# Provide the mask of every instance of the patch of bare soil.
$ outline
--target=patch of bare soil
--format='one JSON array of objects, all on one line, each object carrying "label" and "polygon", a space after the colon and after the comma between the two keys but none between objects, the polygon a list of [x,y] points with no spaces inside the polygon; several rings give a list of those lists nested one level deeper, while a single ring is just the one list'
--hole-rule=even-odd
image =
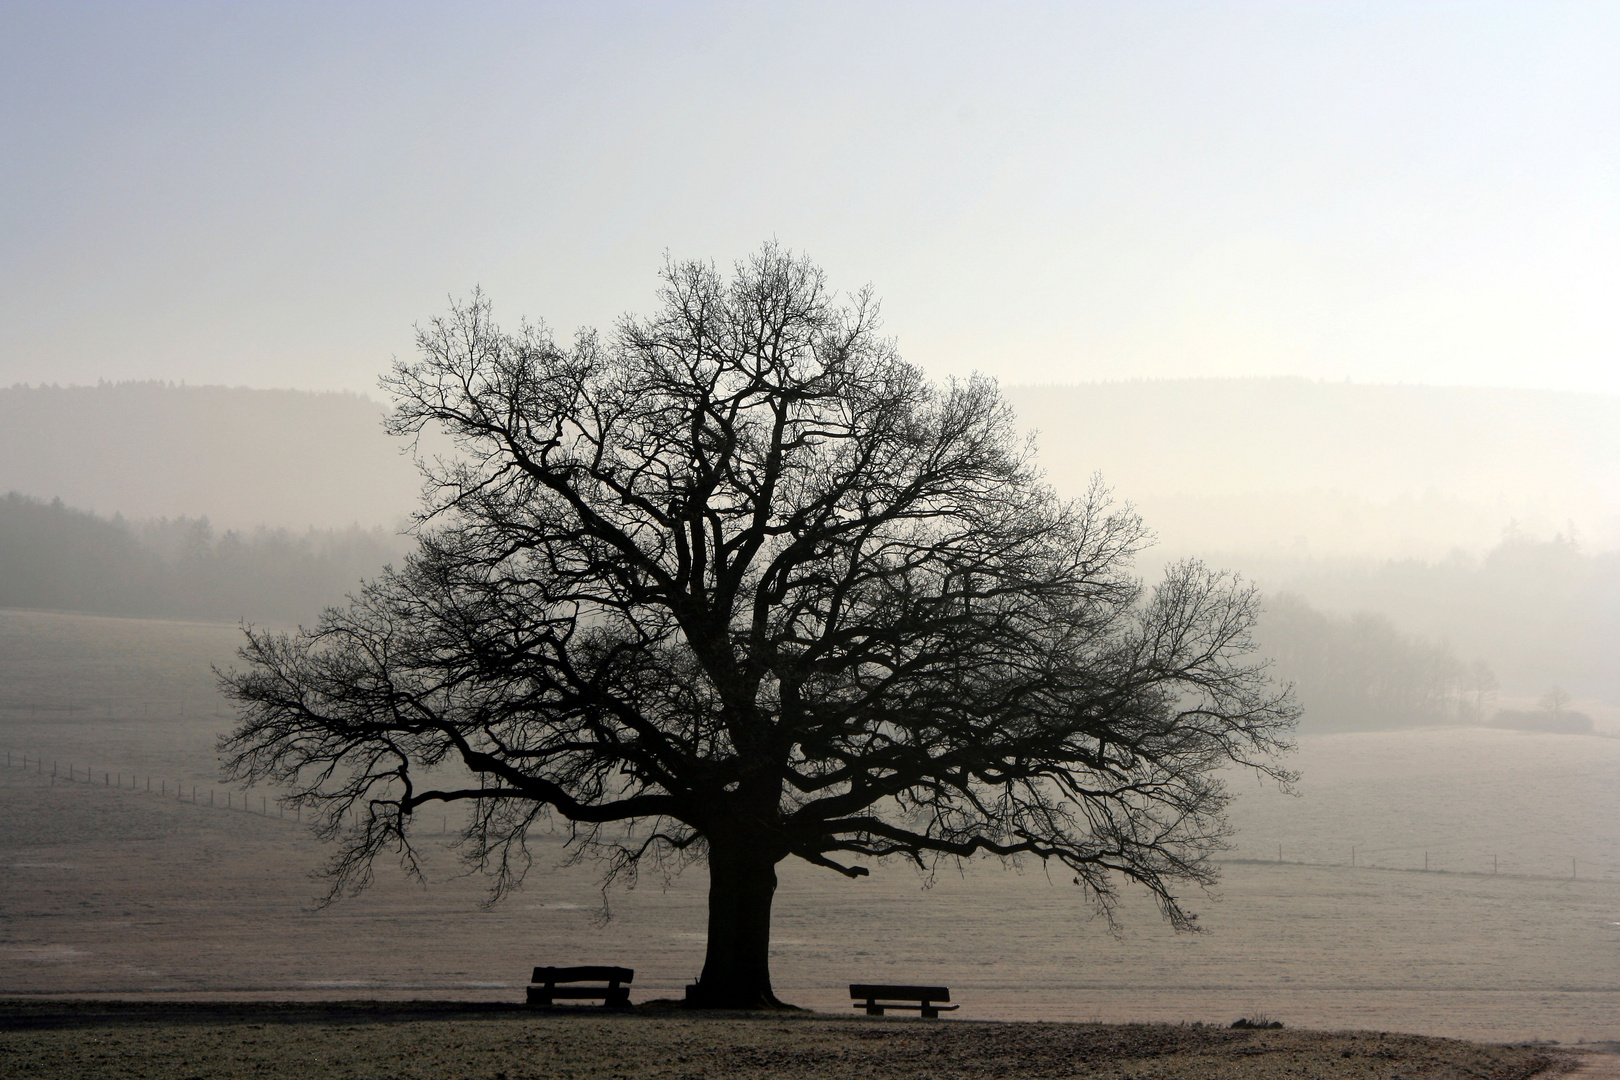
[{"label": "patch of bare soil", "polygon": [[1189,1026],[1008,1023],[831,1017],[811,1014],[703,1015],[646,1007],[625,1014],[590,1008],[540,1011],[516,1006],[429,1002],[381,1003],[135,1003],[33,999],[0,1002],[0,1075],[17,1080],[136,1077],[152,1080],[305,1077],[344,1077],[404,1080],[470,1077],[491,1080],[573,1080],[869,1077],[877,1080],[1081,1077],[1139,1080],[1515,1080],[1569,1069],[1572,1059],[1543,1047],[1475,1044],[1456,1040],[1370,1032],[1248,1031]]}]

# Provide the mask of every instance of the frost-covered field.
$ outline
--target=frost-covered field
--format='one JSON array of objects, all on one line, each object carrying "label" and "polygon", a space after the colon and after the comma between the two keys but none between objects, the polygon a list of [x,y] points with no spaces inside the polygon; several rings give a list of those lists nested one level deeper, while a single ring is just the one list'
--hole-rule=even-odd
[{"label": "frost-covered field", "polygon": [[[970,1018],[1228,1021],[1259,1010],[1300,1026],[1396,1030],[1487,1039],[1620,1040],[1620,739],[1447,730],[1307,738],[1297,762],[1306,775],[1296,799],[1239,779],[1238,834],[1219,900],[1199,901],[1207,933],[1175,937],[1137,897],[1123,905],[1119,935],[1088,914],[1067,878],[1032,865],[1010,874],[995,864],[943,869],[931,887],[900,865],[855,882],[799,865],[785,866],[776,909],[775,979],[785,999],[823,1010],[845,1010],[848,981],[945,982]],[[481,889],[442,851],[426,889],[381,868],[374,891],[317,913],[308,909],[321,850],[292,820],[252,813],[207,806],[215,736],[228,722],[209,694],[208,664],[228,661],[236,630],[229,627],[0,612],[0,748],[32,764],[0,771],[0,992],[184,996],[517,998],[533,963],[614,962],[637,968],[636,998],[676,995],[701,966],[705,882],[701,871],[608,894],[614,918],[603,925],[592,868],[555,869],[560,850],[541,843],[528,887],[491,911],[480,910]],[[78,780],[50,779],[53,759],[62,774],[73,761]],[[102,783],[105,772],[124,773],[124,789]]]},{"label": "frost-covered field", "polygon": [[1239,828],[1231,856],[1275,861],[1281,844],[1283,860],[1349,865],[1353,855],[1358,866],[1423,870],[1460,872],[1522,874],[1620,882],[1620,739],[1591,736],[1559,736],[1469,727],[1303,737],[1292,765],[1303,774],[1294,798],[1247,779],[1234,779],[1233,819]]}]

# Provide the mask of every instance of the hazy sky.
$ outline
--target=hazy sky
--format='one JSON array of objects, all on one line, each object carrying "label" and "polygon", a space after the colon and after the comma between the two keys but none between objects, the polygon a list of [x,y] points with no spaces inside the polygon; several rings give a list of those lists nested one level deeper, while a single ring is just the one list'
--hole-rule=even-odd
[{"label": "hazy sky", "polygon": [[1620,5],[1592,3],[992,4],[80,4],[0,3],[0,383],[155,378],[263,386],[370,389],[392,354],[410,351],[410,326],[481,283],[506,319],[538,315],[563,332],[649,307],[662,252],[731,262],[771,236],[823,262],[840,288],[873,283],[904,353],[939,374],[982,369],[1014,382],[1198,375],[1296,374],[1327,379],[1544,386],[1620,392]]}]

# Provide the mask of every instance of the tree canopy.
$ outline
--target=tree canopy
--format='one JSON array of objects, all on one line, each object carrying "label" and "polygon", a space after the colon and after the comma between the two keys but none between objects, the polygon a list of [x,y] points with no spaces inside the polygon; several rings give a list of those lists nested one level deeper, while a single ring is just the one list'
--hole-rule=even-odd
[{"label": "tree canopy", "polygon": [[840,299],[810,261],[769,245],[726,278],[705,262],[667,264],[655,313],[560,343],[540,324],[501,331],[482,294],[418,331],[418,354],[384,381],[397,402],[389,427],[404,439],[442,428],[455,451],[428,461],[416,554],[293,637],[249,631],[243,669],[223,677],[241,718],[225,744],[233,777],[284,783],[303,804],[326,807],[334,890],[365,885],[379,854],[414,865],[412,814],[429,803],[471,802],[468,854],[504,891],[528,868],[525,835],[541,823],[565,822],[577,849],[607,856],[611,873],[650,857],[700,857],[711,875],[708,954],[694,1004],[773,1005],[767,955],[776,863],[791,856],[855,878],[882,858],[1033,857],[1059,865],[1107,911],[1122,879],[1146,887],[1175,926],[1192,925],[1175,890],[1215,878],[1209,859],[1227,833],[1220,768],[1238,761],[1276,777],[1295,709],[1250,654],[1257,595],[1228,575],[1183,562],[1149,590],[1129,570],[1146,537],[1141,521],[1098,483],[1075,501],[1048,489],[992,380],[932,384],[881,335],[870,291]]}]

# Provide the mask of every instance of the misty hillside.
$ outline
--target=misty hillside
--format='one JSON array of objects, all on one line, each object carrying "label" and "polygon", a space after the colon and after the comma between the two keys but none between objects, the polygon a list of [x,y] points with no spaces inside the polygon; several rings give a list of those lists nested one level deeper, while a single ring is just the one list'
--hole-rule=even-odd
[{"label": "misty hillside", "polygon": [[1289,591],[1332,613],[1378,612],[1407,633],[1446,643],[1462,660],[1488,664],[1506,694],[1524,701],[1560,687],[1585,698],[1620,704],[1620,551],[1592,553],[1566,537],[1538,538],[1515,531],[1481,557],[1457,553],[1444,559],[1356,560],[1268,559],[1259,554],[1246,557],[1236,564],[1270,594]]},{"label": "misty hillside", "polygon": [[218,528],[241,529],[263,525],[294,528],[396,527],[416,507],[418,483],[414,465],[382,431],[383,405],[360,395],[164,384],[147,382],[77,387],[16,387],[0,390],[0,493],[11,490],[103,514],[120,513],[130,519],[208,517]]},{"label": "misty hillside", "polygon": [[1444,557],[1455,546],[1480,555],[1512,526],[1541,536],[1572,532],[1589,551],[1620,548],[1620,396],[1487,388],[1368,385],[1273,378],[1144,381],[1006,388],[1023,426],[1039,430],[1040,462],[1059,489],[1075,490],[1097,470],[1119,495],[1134,502],[1170,549],[1179,552],[1279,552],[1315,556]]},{"label": "misty hillside", "polygon": [[[1475,664],[1486,664],[1500,682],[1501,706],[1530,704],[1556,685],[1584,700],[1620,701],[1620,553],[1620,397],[1519,391],[1310,383],[1296,378],[1143,382],[1007,389],[1023,423],[1040,429],[1041,462],[1060,489],[1076,491],[1096,470],[1139,509],[1162,541],[1142,569],[1169,555],[1194,554],[1258,580],[1272,595],[1288,590],[1318,614],[1277,607],[1273,643],[1304,629],[1355,644],[1375,670],[1380,649],[1393,648],[1408,672],[1428,667],[1422,694],[1371,689],[1370,676],[1333,674],[1318,666],[1300,682],[1338,687],[1316,712],[1324,724],[1395,723],[1397,713],[1432,723],[1456,715]],[[28,497],[6,503],[1,605],[119,613],[305,618],[398,551],[393,528],[417,503],[417,479],[411,461],[381,429],[382,405],[362,396],[146,384],[0,390],[0,488]],[[205,542],[177,535],[203,518],[212,523]],[[1296,666],[1315,653],[1303,642],[1290,654]]]}]

